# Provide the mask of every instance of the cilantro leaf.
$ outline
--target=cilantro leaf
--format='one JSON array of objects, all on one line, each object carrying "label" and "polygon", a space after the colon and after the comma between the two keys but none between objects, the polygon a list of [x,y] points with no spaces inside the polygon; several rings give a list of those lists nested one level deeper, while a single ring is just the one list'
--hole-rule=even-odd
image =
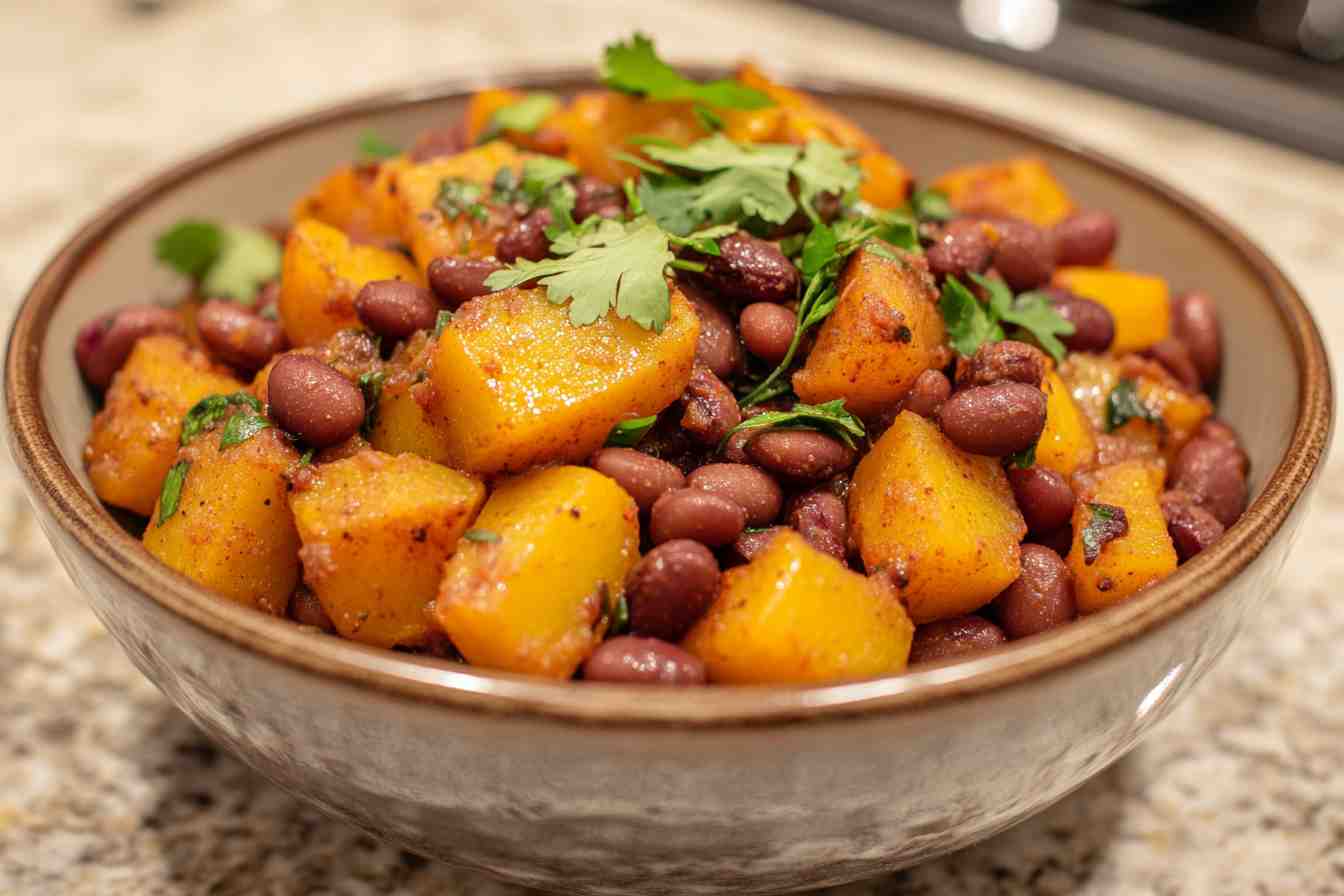
[{"label": "cilantro leaf", "polygon": [[939,308],[945,323],[949,342],[958,353],[969,357],[985,342],[998,341],[1004,339],[1004,333],[995,318],[955,276],[948,276],[944,282],[939,304]]},{"label": "cilantro leaf", "polygon": [[606,86],[619,91],[642,95],[654,101],[693,101],[720,108],[758,109],[773,105],[773,100],[764,92],[748,87],[733,79],[724,79],[702,84],[686,78],[658,57],[653,42],[645,35],[636,33],[630,41],[606,46],[600,69],[601,76]]},{"label": "cilantro leaf", "polygon": [[362,162],[370,163],[397,156],[401,152],[400,148],[384,139],[379,134],[370,130],[360,134],[357,145],[358,159]]},{"label": "cilantro leaf", "polygon": [[184,219],[157,237],[155,244],[155,254],[157,259],[187,277],[198,278],[216,261],[223,243],[222,227],[213,222],[195,219]]},{"label": "cilantro leaf", "polygon": [[944,221],[956,217],[956,213],[947,196],[943,191],[931,188],[926,188],[914,192],[910,200],[911,207],[916,217],[922,220]]},{"label": "cilantro leaf", "polygon": [[452,177],[443,179],[435,204],[447,218],[458,218],[466,212],[479,220],[485,220],[488,216],[488,211],[481,201],[486,192],[480,184],[470,180]]},{"label": "cilantro leaf", "polygon": [[797,428],[821,431],[836,437],[851,449],[856,447],[856,440],[864,437],[866,433],[862,423],[844,408],[844,399],[837,399],[817,405],[796,403],[790,411],[768,411],[742,421],[729,432],[724,441],[738,431],[760,428]]},{"label": "cilantro leaf", "polygon": [[221,228],[222,239],[217,256],[202,277],[200,287],[202,293],[207,296],[228,298],[238,302],[251,303],[263,285],[279,276],[282,262],[282,249],[271,235],[259,229],[239,226],[226,226]]},{"label": "cilantro leaf", "polygon": [[1133,419],[1139,419],[1161,426],[1162,416],[1146,405],[1138,393],[1136,381],[1128,378],[1120,379],[1107,398],[1105,412],[1105,426],[1108,433],[1113,431]]},{"label": "cilantro leaf", "polygon": [[365,414],[361,429],[362,434],[368,437],[376,424],[379,410],[379,404],[386,375],[383,371],[369,371],[360,375],[357,380],[357,384],[363,396],[365,405]]},{"label": "cilantro leaf", "polygon": [[712,132],[721,130],[725,127],[725,123],[721,116],[720,116],[708,107],[697,103],[693,108],[693,112],[703,127],[707,130]]},{"label": "cilantro leaf", "polygon": [[819,219],[812,203],[819,194],[831,194],[842,196],[858,188],[862,175],[860,169],[849,161],[853,152],[813,138],[807,143],[801,158],[793,167],[792,172],[798,182],[799,190],[798,198],[805,212],[814,220]]},{"label": "cilantro leaf", "polygon": [[536,278],[547,289],[548,298],[558,305],[570,301],[570,322],[579,326],[593,324],[614,307],[618,316],[632,320],[641,326],[661,332],[670,314],[670,295],[664,271],[674,257],[669,248],[668,236],[651,220],[643,218],[626,225],[606,220],[594,233],[591,241],[564,257],[535,262],[522,260],[489,276],[485,283],[493,290],[513,288]]},{"label": "cilantro leaf", "polygon": [[441,335],[444,329],[452,320],[454,315],[452,311],[447,309],[443,309],[437,312],[435,326],[432,334],[436,338]]},{"label": "cilantro leaf", "polygon": [[800,267],[805,276],[811,277],[819,272],[836,258],[839,245],[839,239],[834,229],[817,220],[806,237],[802,247]]},{"label": "cilantro leaf", "polygon": [[612,429],[606,441],[607,446],[628,447],[635,447],[657,422],[657,414],[618,422]]},{"label": "cilantro leaf", "polygon": [[491,530],[479,528],[472,528],[465,531],[462,537],[470,541],[481,543],[497,543],[502,540],[501,536],[497,533]]},{"label": "cilantro leaf", "polygon": [[159,502],[159,517],[157,525],[161,527],[170,518],[177,512],[180,501],[181,491],[188,471],[191,465],[190,461],[184,460],[179,460],[170,467],[163,482]]},{"label": "cilantro leaf", "polygon": [[1017,452],[1006,456],[1005,460],[1007,464],[1013,467],[1021,469],[1027,469],[1035,465],[1038,442],[1033,442],[1030,446]]},{"label": "cilantro leaf", "polygon": [[769,223],[781,224],[789,220],[798,206],[790,191],[787,171],[748,167],[729,169],[714,175],[701,185],[690,205],[691,214],[698,216],[700,221],[716,224],[756,216]]},{"label": "cilantro leaf", "polygon": [[533,204],[554,187],[569,177],[578,174],[578,169],[572,164],[562,159],[544,156],[530,157],[524,162],[522,176],[522,189],[525,197]]},{"label": "cilantro leaf", "polygon": [[250,410],[237,413],[230,417],[220,435],[219,449],[222,453],[225,449],[245,442],[260,432],[270,427],[271,423],[264,417]]},{"label": "cilantro leaf", "polygon": [[505,131],[527,134],[535,132],[540,126],[559,106],[559,99],[553,94],[541,92],[528,93],[524,98],[517,102],[495,110],[477,142],[484,143],[495,138]]},{"label": "cilantro leaf", "polygon": [[262,411],[261,401],[249,393],[239,391],[228,395],[214,394],[203,398],[190,408],[183,418],[180,440],[180,444],[184,446],[202,432],[211,428],[225,416],[231,407],[245,407],[258,414]]},{"label": "cilantro leaf", "polygon": [[738,225],[734,222],[701,229],[684,237],[669,234],[669,240],[672,244],[689,248],[701,254],[719,257],[721,253],[718,243],[721,239],[738,231]]},{"label": "cilantro leaf", "polygon": [[1103,547],[1111,541],[1129,534],[1129,524],[1125,510],[1117,506],[1107,504],[1090,502],[1086,505],[1090,513],[1090,517],[1080,536],[1084,552],[1084,565],[1090,565],[1096,561]]},{"label": "cilantro leaf", "polygon": [[643,152],[652,159],[679,168],[701,172],[712,172],[732,168],[765,168],[788,171],[799,157],[798,147],[782,144],[755,144],[748,146],[738,144],[720,132],[684,147],[674,146],[647,145]]}]

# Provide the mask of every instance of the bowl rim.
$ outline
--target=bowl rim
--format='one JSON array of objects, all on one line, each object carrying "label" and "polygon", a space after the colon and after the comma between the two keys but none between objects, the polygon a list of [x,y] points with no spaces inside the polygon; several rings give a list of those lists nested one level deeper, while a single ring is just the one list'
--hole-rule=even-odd
[{"label": "bowl rim", "polygon": [[[1301,402],[1288,449],[1245,514],[1218,542],[1162,582],[1130,600],[1056,630],[959,663],[859,682],[821,685],[716,686],[704,689],[661,689],[652,701],[647,686],[560,682],[473,668],[447,661],[373,648],[305,630],[289,622],[222,600],[151,557],[84,486],[62,458],[44,418],[40,398],[40,367],[48,323],[67,288],[107,237],[154,200],[203,173],[250,152],[326,126],[441,102],[489,85],[533,89],[594,83],[588,67],[512,68],[388,90],[325,106],[251,131],[160,170],[95,213],[61,247],[41,271],[21,303],[7,344],[4,390],[13,455],[34,503],[70,538],[124,584],[214,637],[298,670],[404,699],[496,715],[530,715],[583,725],[709,727],[779,725],[818,719],[911,711],[939,703],[972,698],[1065,670],[1114,650],[1203,603],[1250,564],[1281,527],[1318,472],[1331,436],[1333,408],[1331,373],[1322,337],[1302,298],[1283,273],[1240,229],[1179,189],[1120,160],[1053,131],[939,97],[849,80],[804,77],[790,82],[821,97],[840,96],[957,117],[1099,168],[1197,219],[1226,243],[1267,287],[1293,350]],[[690,66],[699,72],[722,73],[722,66]]]}]

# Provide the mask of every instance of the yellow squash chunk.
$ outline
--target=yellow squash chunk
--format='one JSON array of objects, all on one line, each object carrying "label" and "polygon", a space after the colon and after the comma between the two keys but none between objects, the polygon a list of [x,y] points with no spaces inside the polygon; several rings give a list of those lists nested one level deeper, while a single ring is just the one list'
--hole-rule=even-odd
[{"label": "yellow squash chunk", "polygon": [[312,217],[350,235],[370,240],[391,240],[400,238],[400,216],[395,194],[391,187],[395,173],[409,164],[403,156],[383,161],[376,166],[344,165],[332,172],[315,186],[312,191],[298,200],[291,210],[292,221],[298,222]]},{"label": "yellow squash chunk", "polygon": [[[882,147],[874,138],[848,118],[806,93],[773,81],[752,63],[746,63],[738,68],[737,77],[744,85],[760,90],[770,96],[777,105],[769,108],[780,110],[779,130],[767,139],[781,142],[802,144],[815,139],[867,153],[879,151]],[[729,136],[734,138],[731,127],[733,119],[725,116]]]},{"label": "yellow squash chunk", "polygon": [[314,481],[291,495],[290,502],[302,543],[304,578],[343,637],[380,647],[422,644],[430,633],[426,606],[434,597],[443,567],[484,501],[485,488],[479,481],[413,455],[394,456],[367,450],[352,457],[316,467]]},{"label": "yellow squash chunk", "polygon": [[945,193],[954,207],[965,214],[1015,217],[1025,219],[1043,227],[1050,227],[1062,220],[1074,211],[1074,204],[1063,187],[1055,178],[1046,163],[1038,158],[1025,157],[1009,161],[977,164],[956,169],[941,176],[931,186]]},{"label": "yellow squash chunk", "polygon": [[178,453],[178,462],[187,462],[176,511],[160,523],[161,507],[157,506],[142,538],[147,551],[162,562],[209,589],[236,602],[275,615],[282,615],[299,580],[298,538],[287,500],[286,471],[298,462],[298,454],[287,439],[274,427],[264,429],[240,444],[220,449],[222,424],[210,432],[197,436]]},{"label": "yellow squash chunk", "polygon": [[794,390],[803,401],[814,404],[842,397],[848,410],[863,418],[889,407],[905,395],[921,372],[941,362],[945,325],[935,303],[937,296],[925,265],[888,246],[887,250],[904,260],[885,258],[870,246],[858,251],[847,265],[839,283],[840,295],[834,311],[823,323],[804,367],[793,376]]},{"label": "yellow squash chunk", "polygon": [[710,681],[747,684],[839,681],[861,679],[899,672],[906,667],[914,627],[893,589],[880,579],[865,577],[811,546],[794,531],[783,531],[749,563],[725,573],[717,600],[684,639],[683,647],[704,661]]},{"label": "yellow squash chunk", "polygon": [[352,244],[344,233],[312,217],[297,223],[291,232],[284,251],[278,309],[288,340],[295,346],[315,345],[328,339],[340,330],[360,325],[354,309],[354,298],[363,285],[374,280],[397,279],[423,284],[421,273],[401,253],[372,246]]},{"label": "yellow squash chunk", "polygon": [[426,333],[418,333],[401,348],[384,369],[386,374],[370,439],[376,449],[392,454],[411,453],[439,463],[446,463],[449,457],[448,443],[442,430],[436,426],[425,406],[429,356],[433,347]]},{"label": "yellow squash chunk", "polygon": [[[476,145],[491,127],[495,114],[501,110],[523,101],[527,96],[526,92],[497,88],[487,88],[473,94],[468,104],[465,116],[467,143],[472,146]],[[558,105],[556,110],[549,114],[531,134],[514,131],[505,131],[502,136],[513,144],[540,151],[543,145],[549,142],[547,137],[558,133],[557,127],[563,110]]]},{"label": "yellow squash chunk", "polygon": [[[1123,600],[1174,571],[1178,561],[1159,502],[1164,476],[1163,465],[1158,461],[1135,459],[1100,468],[1076,478],[1080,500],[1073,517],[1074,541],[1066,561],[1075,576],[1075,592],[1080,611],[1085,613],[1099,610]],[[1104,544],[1094,562],[1086,563],[1083,538],[1094,512],[1088,503],[1099,503],[1123,508],[1128,522],[1128,534]]]},{"label": "yellow squash chunk", "polygon": [[163,479],[178,452],[182,418],[198,400],[213,394],[230,394],[244,389],[243,384],[212,365],[206,355],[173,336],[155,336],[139,339],[123,368],[117,374],[107,392],[103,409],[95,416],[83,458],[96,495],[104,502],[147,516],[153,511]]},{"label": "yellow squash chunk", "polygon": [[463,304],[436,342],[429,382],[433,390],[431,409],[446,441],[449,464],[474,473],[520,472],[539,463],[582,460],[603,444],[612,426],[623,419],[657,413],[679,397],[689,380],[699,328],[697,315],[679,291],[673,290],[670,318],[661,334],[611,314],[588,327],[570,324],[566,307],[554,304],[539,290],[509,290]]},{"label": "yellow squash chunk", "polygon": [[691,102],[652,102],[620,93],[603,91],[579,93],[554,123],[567,136],[569,160],[583,172],[614,184],[620,184],[624,178],[639,175],[634,167],[615,158],[612,153],[637,151],[628,141],[638,135],[654,136],[683,145],[708,136],[709,132],[695,114]]},{"label": "yellow squash chunk", "polygon": [[[526,155],[504,140],[495,140],[457,155],[438,158],[402,169],[395,176],[394,185],[398,203],[402,237],[422,270],[436,257],[448,255],[466,255],[481,257],[493,254],[496,240],[513,222],[513,214],[502,207],[489,203],[490,186],[500,169],[509,168],[520,173]],[[484,188],[479,201],[480,216],[465,212],[450,218],[437,204],[444,181],[466,181]]]},{"label": "yellow squash chunk", "polygon": [[1045,427],[1038,441],[1035,454],[1036,464],[1055,471],[1067,478],[1080,468],[1091,464],[1096,454],[1096,442],[1093,426],[1056,371],[1050,371],[1041,384],[1047,398],[1047,415]]},{"label": "yellow squash chunk", "polygon": [[632,498],[614,481],[588,468],[564,466],[535,471],[501,483],[492,493],[475,524],[472,538],[464,539],[446,568],[435,609],[435,620],[465,658],[474,665],[567,680],[602,640],[607,624],[607,612],[620,597],[627,574],[639,558],[638,510]]},{"label": "yellow squash chunk", "polygon": [[901,587],[901,596],[913,620],[919,624],[969,613],[985,605],[1019,576],[1019,543],[1027,531],[1002,468],[996,459],[968,454],[954,447],[933,423],[908,411],[902,413],[857,466],[849,495],[849,524],[867,570],[885,569]]},{"label": "yellow squash chunk", "polygon": [[1054,284],[1068,289],[1080,296],[1091,299],[1105,306],[1111,313],[1115,322],[1115,337],[1111,350],[1116,355],[1147,348],[1167,338],[1171,330],[1170,297],[1167,282],[1159,277],[1107,268],[1077,266],[1056,269],[1053,279]]}]

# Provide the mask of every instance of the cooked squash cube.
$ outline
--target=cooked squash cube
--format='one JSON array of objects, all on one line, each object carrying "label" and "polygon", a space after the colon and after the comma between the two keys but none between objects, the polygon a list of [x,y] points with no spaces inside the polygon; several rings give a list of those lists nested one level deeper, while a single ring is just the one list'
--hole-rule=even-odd
[{"label": "cooked squash cube", "polygon": [[426,404],[432,391],[427,383],[429,358],[434,348],[426,333],[417,334],[401,348],[384,369],[385,376],[370,438],[373,447],[390,454],[411,453],[439,463],[446,463],[450,455],[447,440],[442,430],[436,426]]},{"label": "cooked squash cube", "polygon": [[883,152],[868,152],[858,156],[857,163],[862,173],[859,194],[861,199],[878,208],[897,208],[907,204],[913,181],[909,170],[895,158]]},{"label": "cooked squash cube", "polygon": [[919,624],[973,612],[991,600],[1019,576],[1019,544],[1027,530],[1002,467],[996,459],[968,454],[956,448],[931,421],[908,411],[902,413],[856,467],[849,496],[850,527],[865,566],[871,573],[884,568],[896,583],[912,619]]},{"label": "cooked squash cube", "polygon": [[726,683],[766,683],[821,682],[862,679],[899,672],[906,667],[914,627],[894,590],[881,579],[865,577],[810,545],[797,533],[789,530],[780,533],[749,563],[724,574],[718,598],[684,640],[683,647],[704,661],[710,681]]},{"label": "cooked squash cube", "polygon": [[395,173],[409,164],[403,156],[383,161],[375,167],[348,165],[337,168],[316,185],[311,192],[299,199],[292,208],[291,217],[294,222],[314,218],[348,234],[369,240],[395,240],[400,238],[400,214],[392,184]]},{"label": "cooked squash cube", "polygon": [[450,557],[484,501],[485,489],[481,482],[413,455],[394,456],[367,450],[352,457],[316,467],[313,481],[289,497],[302,543],[303,579],[316,595],[339,633],[346,638],[381,647],[423,644],[431,631],[425,606],[434,598],[445,561]]},{"label": "cooked squash cube", "polygon": [[84,450],[84,461],[96,495],[104,502],[146,516],[152,513],[164,478],[177,453],[183,416],[201,399],[213,394],[230,394],[244,389],[243,384],[212,364],[206,355],[175,336],[152,336],[139,339],[122,370],[118,372],[106,394],[104,407],[94,418],[89,439]]},{"label": "cooked squash cube", "polygon": [[[751,62],[739,66],[737,77],[740,82],[768,94],[778,104],[767,109],[777,109],[781,112],[778,132],[770,137],[772,141],[801,144],[815,139],[867,153],[879,151],[882,147],[875,139],[851,120],[805,92],[774,82]],[[726,129],[729,136],[737,139],[732,132],[733,117],[725,116]],[[768,110],[751,110],[756,113]]]},{"label": "cooked squash cube", "polygon": [[[1178,560],[1159,502],[1164,480],[1164,468],[1160,461],[1135,459],[1100,468],[1075,478],[1080,498],[1073,517],[1073,543],[1066,562],[1074,574],[1076,598],[1080,612],[1092,612],[1119,602],[1168,575],[1176,569]],[[1122,508],[1128,525],[1128,533],[1104,543],[1093,560],[1089,562],[1084,540],[1097,512],[1090,503]]]},{"label": "cooked squash cube", "polygon": [[[465,120],[467,143],[472,146],[478,144],[491,128],[495,114],[526,99],[528,94],[516,90],[497,88],[487,88],[474,93],[469,102],[464,116]],[[557,108],[544,119],[532,133],[506,131],[501,135],[513,144],[539,150],[548,133],[556,131],[563,110],[557,104]]]},{"label": "cooked squash cube", "polygon": [[1052,283],[1101,304],[1111,312],[1115,322],[1115,337],[1110,351],[1117,355],[1145,349],[1167,338],[1171,331],[1171,312],[1169,290],[1166,281],[1160,277],[1108,268],[1075,266],[1056,269]]},{"label": "cooked squash cube", "polygon": [[630,417],[656,414],[678,398],[689,381],[699,328],[697,314],[679,291],[673,290],[670,318],[661,334],[610,314],[589,327],[570,324],[567,309],[548,301],[543,290],[518,290],[493,294],[463,304],[436,342],[429,382],[434,392],[430,406],[446,441],[449,464],[474,473],[519,472],[539,463],[582,460],[603,444],[613,424]]},{"label": "cooked squash cube", "polygon": [[1067,217],[1074,211],[1074,204],[1063,187],[1055,178],[1046,163],[1039,158],[1025,157],[1009,161],[977,164],[956,169],[946,173],[932,183],[933,187],[944,192],[955,209],[965,214],[1023,218],[1042,227],[1050,227]]},{"label": "cooked squash cube", "polygon": [[691,102],[654,102],[611,91],[579,93],[556,120],[555,126],[565,133],[568,143],[568,159],[583,172],[614,184],[620,184],[624,178],[639,175],[636,168],[614,157],[612,153],[636,151],[628,140],[637,135],[649,135],[683,145],[708,136],[709,132],[695,114]]},{"label": "cooked squash cube", "polygon": [[1035,457],[1037,465],[1053,470],[1068,479],[1076,470],[1092,463],[1096,453],[1096,441],[1092,424],[1074,399],[1068,388],[1055,371],[1051,371],[1045,376],[1042,386],[1047,398],[1047,413],[1045,426],[1036,446]]},{"label": "cooked squash cube", "polygon": [[936,304],[937,293],[923,261],[889,247],[875,250],[871,244],[853,254],[840,279],[837,306],[820,327],[815,345],[802,368],[793,377],[794,392],[805,402],[815,404],[839,398],[845,399],[846,409],[862,418],[891,407],[908,391],[922,371],[939,365],[943,357],[944,323]]},{"label": "cooked squash cube", "polygon": [[366,283],[376,280],[401,279],[423,285],[423,277],[413,264],[398,252],[372,246],[352,244],[344,233],[312,217],[297,223],[290,233],[284,252],[278,309],[288,340],[295,346],[309,346],[324,342],[340,330],[360,326],[354,307],[355,296]]},{"label": "cooked squash cube", "polygon": [[639,558],[638,510],[632,498],[614,481],[588,468],[565,466],[535,471],[504,482],[495,489],[470,532],[446,567],[435,610],[435,620],[465,658],[474,665],[563,679],[569,678],[604,638],[608,613],[622,593],[627,574]]},{"label": "cooked squash cube", "polygon": [[205,587],[236,602],[275,615],[282,615],[299,580],[298,538],[287,500],[288,483],[284,475],[299,459],[288,439],[274,427],[263,429],[242,443],[221,448],[223,425],[196,437],[178,453],[177,462],[186,464],[175,511],[163,519],[164,508],[158,504],[142,538],[148,553]]}]

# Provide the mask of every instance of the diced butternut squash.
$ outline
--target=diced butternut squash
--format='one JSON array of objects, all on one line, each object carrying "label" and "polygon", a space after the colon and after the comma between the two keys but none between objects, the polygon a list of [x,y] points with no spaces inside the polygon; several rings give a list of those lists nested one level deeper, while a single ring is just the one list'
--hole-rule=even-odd
[{"label": "diced butternut squash", "polygon": [[376,166],[344,165],[330,173],[292,207],[291,216],[294,222],[314,218],[350,235],[371,241],[400,239],[400,216],[395,194],[391,187],[395,173],[409,164],[403,156],[383,161]]},{"label": "diced butternut squash", "polygon": [[1165,280],[1156,276],[1099,267],[1064,267],[1056,270],[1053,279],[1054,284],[1104,305],[1111,313],[1115,322],[1115,336],[1111,351],[1116,355],[1145,349],[1167,338],[1171,331],[1171,314],[1169,290]]},{"label": "diced butternut squash", "polygon": [[[1135,459],[1105,467],[1081,475],[1074,481],[1080,492],[1073,520],[1074,540],[1066,561],[1075,576],[1075,592],[1080,611],[1086,613],[1102,609],[1123,600],[1174,571],[1178,561],[1159,502],[1164,478],[1163,464],[1151,460]],[[1087,560],[1084,538],[1097,511],[1088,505],[1096,503],[1123,509],[1128,525],[1127,534],[1106,542],[1092,562]]]},{"label": "diced butternut squash", "polygon": [[805,92],[776,83],[752,63],[746,63],[738,68],[737,79],[746,85],[762,91],[772,98],[781,114],[778,131],[770,137],[772,141],[801,144],[816,139],[865,153],[878,151],[882,148],[875,139],[851,120]]},{"label": "diced butternut squash", "polygon": [[603,444],[612,426],[622,419],[658,413],[678,398],[689,381],[699,329],[698,317],[678,290],[672,291],[670,320],[659,334],[611,314],[589,326],[572,326],[566,308],[549,302],[543,289],[495,293],[463,304],[437,340],[429,380],[433,390],[430,407],[446,443],[449,464],[472,473],[519,472],[539,463],[582,460]]},{"label": "diced butternut squash", "polygon": [[[512,212],[502,206],[489,202],[492,182],[500,170],[506,167],[520,173],[525,155],[507,141],[495,140],[457,155],[437,158],[399,171],[394,181],[399,209],[402,236],[422,270],[436,257],[447,255],[466,255],[481,257],[493,254],[496,240],[514,221]],[[461,181],[482,187],[481,197],[461,213],[450,215],[438,204],[444,182]]]},{"label": "diced butternut squash", "polygon": [[435,620],[465,658],[474,665],[567,680],[600,643],[607,627],[608,612],[620,597],[627,574],[639,558],[638,510],[632,498],[612,480],[588,468],[565,466],[535,471],[501,483],[493,492],[468,536],[446,567],[435,609]]},{"label": "diced butternut squash", "polygon": [[883,152],[866,152],[858,157],[857,163],[862,173],[862,179],[859,189],[859,197],[877,208],[899,208],[907,203],[913,181],[909,170],[895,158]]},{"label": "diced butternut squash", "polygon": [[1093,425],[1075,401],[1068,388],[1055,371],[1049,371],[1041,384],[1047,398],[1047,411],[1046,424],[1037,444],[1035,455],[1037,465],[1053,470],[1067,478],[1079,469],[1092,463],[1096,453],[1096,443]]},{"label": "diced butternut squash", "polygon": [[154,557],[209,589],[243,605],[275,615],[282,615],[299,580],[298,538],[287,500],[288,483],[284,475],[298,460],[297,452],[279,430],[267,427],[240,444],[221,449],[220,440],[224,425],[196,437],[178,453],[177,462],[187,464],[175,511],[163,520],[163,508],[158,505],[143,535],[144,546]]},{"label": "diced butternut squash", "polygon": [[343,637],[380,647],[423,644],[431,632],[425,607],[435,596],[445,561],[452,555],[462,534],[467,530],[486,496],[481,482],[411,454],[395,456],[367,450],[352,457],[314,468],[314,479],[289,497],[300,537],[304,578]]},{"label": "diced butternut squash", "polygon": [[565,133],[568,143],[568,159],[583,172],[614,184],[621,183],[624,178],[639,175],[636,168],[614,157],[614,153],[636,151],[628,140],[638,135],[648,135],[684,145],[709,135],[709,131],[696,115],[691,102],[653,102],[617,92],[580,92],[556,120],[555,126]]},{"label": "diced butternut squash", "polygon": [[802,369],[793,376],[794,390],[803,401],[814,404],[842,397],[848,410],[863,418],[889,407],[906,394],[920,373],[941,362],[945,327],[937,306],[934,285],[923,262],[890,247],[878,252],[870,245],[855,253],[846,266],[839,283],[840,293],[835,309],[819,328],[816,342]]},{"label": "diced butternut squash", "polygon": [[871,572],[884,568],[901,589],[901,596],[913,620],[919,624],[969,613],[986,604],[1016,579],[1019,573],[1019,543],[1027,531],[1003,470],[996,459],[968,454],[954,447],[933,423],[909,411],[902,412],[856,467],[849,496],[849,523],[865,567]]},{"label": "diced butternut squash", "polygon": [[717,599],[684,640],[683,647],[704,661],[710,681],[743,684],[841,681],[861,679],[899,672],[906,667],[914,628],[894,589],[878,578],[869,578],[851,570],[836,559],[811,547],[799,534],[790,530],[779,533],[751,562],[725,573]]},{"label": "diced butternut squash", "polygon": [[372,246],[352,244],[344,233],[314,218],[309,218],[297,223],[291,231],[284,253],[278,309],[287,337],[294,346],[308,346],[323,342],[342,329],[360,326],[354,307],[355,297],[364,284],[374,280],[397,279],[423,284],[423,277],[413,264],[398,252]]},{"label": "diced butternut squash", "polygon": [[243,384],[212,364],[206,355],[174,336],[153,336],[139,339],[123,368],[118,372],[106,394],[104,408],[94,417],[91,433],[84,450],[84,461],[96,494],[104,502],[147,517],[153,510],[165,475],[178,452],[182,418],[198,400],[213,394],[230,394],[243,389]]},{"label": "diced butternut squash", "polygon": [[450,455],[448,443],[443,431],[436,427],[426,405],[431,390],[427,382],[429,357],[433,347],[425,334],[419,332],[391,360],[384,370],[386,377],[383,384],[370,440],[376,449],[392,454],[411,453],[439,463],[446,463]]},{"label": "diced butternut squash", "polygon": [[[465,115],[465,122],[468,145],[476,145],[491,129],[496,113],[522,101],[528,96],[525,92],[499,88],[486,88],[474,94],[469,101]],[[540,151],[548,136],[558,131],[558,127],[563,111],[558,104],[556,110],[546,117],[532,133],[504,131],[500,136],[517,145]]]},{"label": "diced butternut squash", "polygon": [[956,169],[943,175],[932,184],[933,188],[943,191],[956,209],[966,214],[1023,218],[1042,227],[1050,227],[1067,217],[1074,211],[1074,203],[1044,161],[1038,158],[1025,157],[1008,161],[976,164]]}]

